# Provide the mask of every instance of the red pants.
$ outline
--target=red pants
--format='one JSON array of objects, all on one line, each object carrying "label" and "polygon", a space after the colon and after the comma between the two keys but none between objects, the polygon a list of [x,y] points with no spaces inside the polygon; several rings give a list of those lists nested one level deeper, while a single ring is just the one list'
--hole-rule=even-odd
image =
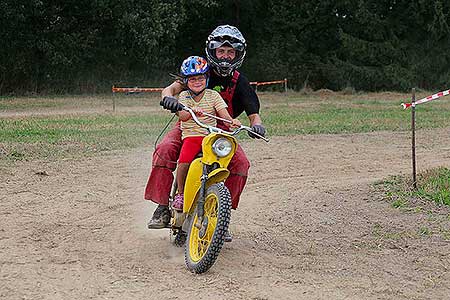
[{"label": "red pants", "polygon": [[[182,145],[180,123],[175,124],[174,128],[167,133],[153,154],[152,166],[150,175],[146,186],[144,198],[152,201],[158,204],[168,205],[168,200],[174,178],[173,175]],[[231,194],[232,202],[232,208],[237,209],[240,197],[246,183],[250,164],[242,148],[239,146],[228,167],[230,174],[225,183]]]},{"label": "red pants", "polygon": [[201,152],[202,148],[202,143],[204,136],[195,136],[191,137],[187,137],[183,140],[181,149],[178,161],[178,163],[191,163],[197,155]]}]

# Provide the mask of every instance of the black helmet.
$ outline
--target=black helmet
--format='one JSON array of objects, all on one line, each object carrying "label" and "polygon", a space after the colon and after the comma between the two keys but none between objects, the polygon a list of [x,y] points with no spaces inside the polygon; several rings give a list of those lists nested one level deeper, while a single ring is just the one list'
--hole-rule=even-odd
[{"label": "black helmet", "polygon": [[[222,76],[229,76],[233,71],[241,66],[246,53],[246,43],[245,39],[241,33],[236,27],[228,25],[221,25],[212,31],[207,40],[205,49],[208,61],[213,68]],[[216,49],[222,46],[229,46],[235,49],[236,53],[236,57],[231,61],[224,59],[219,60],[216,56]]]}]

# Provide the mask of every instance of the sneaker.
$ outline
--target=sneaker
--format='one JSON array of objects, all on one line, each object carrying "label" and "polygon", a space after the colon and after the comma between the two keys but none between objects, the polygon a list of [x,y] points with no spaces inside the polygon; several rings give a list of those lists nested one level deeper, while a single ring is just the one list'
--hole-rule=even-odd
[{"label": "sneaker", "polygon": [[183,210],[184,197],[183,194],[176,194],[172,203],[172,208],[176,210]]},{"label": "sneaker", "polygon": [[160,229],[169,227],[170,220],[171,216],[168,206],[162,205],[158,205],[158,206],[154,212],[152,217],[148,223],[148,225],[147,223],[149,229]]},{"label": "sneaker", "polygon": [[225,234],[224,238],[224,242],[232,242],[233,237],[232,236],[229,230],[229,228]]}]

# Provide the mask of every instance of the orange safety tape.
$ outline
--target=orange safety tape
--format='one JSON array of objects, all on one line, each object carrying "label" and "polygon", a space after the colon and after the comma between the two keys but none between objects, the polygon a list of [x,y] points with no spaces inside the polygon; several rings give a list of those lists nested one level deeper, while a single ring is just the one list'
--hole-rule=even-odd
[{"label": "orange safety tape", "polygon": [[280,80],[278,81],[262,82],[250,82],[250,85],[258,85],[256,86],[262,85],[277,84],[283,83],[286,81],[284,80]]},{"label": "orange safety tape", "polygon": [[112,92],[126,93],[129,92],[160,92],[164,89],[162,88],[137,88],[139,87],[131,88],[120,88],[112,86]]},{"label": "orange safety tape", "polygon": [[283,83],[286,81],[282,80],[280,81],[264,82],[259,82],[258,85],[262,85],[277,84]]},{"label": "orange safety tape", "polygon": [[[112,86],[112,91],[113,93],[117,92],[121,93],[134,92],[160,92],[164,89],[162,88],[140,88],[136,87],[132,88],[124,87],[121,88]],[[258,85],[256,86],[264,85],[277,84],[284,83],[288,80],[277,80],[279,81],[259,82],[250,82],[250,85]]]}]

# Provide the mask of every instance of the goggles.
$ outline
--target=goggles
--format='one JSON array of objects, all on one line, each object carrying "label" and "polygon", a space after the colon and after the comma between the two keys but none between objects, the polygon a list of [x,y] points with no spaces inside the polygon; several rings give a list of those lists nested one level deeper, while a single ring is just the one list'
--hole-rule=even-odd
[{"label": "goggles", "polygon": [[238,51],[242,51],[245,50],[245,46],[243,43],[239,42],[233,42],[229,40],[217,41],[213,40],[208,42],[208,48],[211,49],[216,49],[223,46],[230,46],[234,49]]},{"label": "goggles", "polygon": [[187,80],[189,83],[193,83],[206,81],[208,76],[205,74],[201,74],[203,75],[196,75],[189,77],[187,77]]}]

